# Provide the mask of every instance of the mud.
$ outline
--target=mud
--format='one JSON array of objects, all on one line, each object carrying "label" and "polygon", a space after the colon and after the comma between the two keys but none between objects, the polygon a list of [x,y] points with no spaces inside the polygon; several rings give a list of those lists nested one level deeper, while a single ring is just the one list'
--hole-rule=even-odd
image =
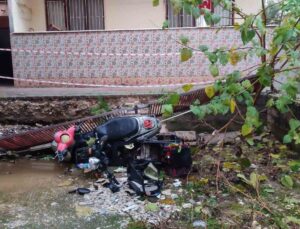
[{"label": "mud", "polygon": [[71,173],[69,165],[62,165],[53,160],[46,161],[33,158],[24,158],[14,161],[0,161],[0,228],[65,228],[102,228],[102,226],[106,228],[120,228],[120,220],[114,216],[101,216],[94,214],[88,214],[83,217],[77,214],[76,209],[76,203],[80,200],[81,196],[68,194],[68,191],[78,187],[82,187],[87,186],[90,179],[87,177],[83,177],[81,173],[77,174],[77,170]]},{"label": "mud", "polygon": [[64,174],[66,167],[61,164],[56,163],[52,161],[30,160],[25,159],[21,159],[13,162],[0,162],[0,192],[8,193],[13,194],[20,194],[25,193],[34,189],[36,190],[42,188],[50,188],[60,180],[58,176]]}]

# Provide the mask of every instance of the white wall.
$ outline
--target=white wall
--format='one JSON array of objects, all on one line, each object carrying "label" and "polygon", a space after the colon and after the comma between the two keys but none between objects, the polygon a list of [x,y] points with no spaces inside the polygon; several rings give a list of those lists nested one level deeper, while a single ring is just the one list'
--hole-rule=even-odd
[{"label": "white wall", "polygon": [[[236,5],[244,12],[247,14],[256,14],[262,9],[261,0],[235,0]],[[235,19],[235,22],[241,23],[244,21],[241,19]],[[236,13],[235,16],[235,17],[239,17]]]},{"label": "white wall", "polygon": [[44,0],[10,0],[11,2],[11,15],[13,19],[13,32],[19,32],[40,31],[46,31],[46,26],[45,7]]},{"label": "white wall", "polygon": [[155,28],[161,28],[163,23],[165,19],[165,13],[166,13],[164,1],[161,0],[159,6],[155,7],[152,6],[152,0],[104,0],[105,18],[105,30],[118,29],[132,29]]}]

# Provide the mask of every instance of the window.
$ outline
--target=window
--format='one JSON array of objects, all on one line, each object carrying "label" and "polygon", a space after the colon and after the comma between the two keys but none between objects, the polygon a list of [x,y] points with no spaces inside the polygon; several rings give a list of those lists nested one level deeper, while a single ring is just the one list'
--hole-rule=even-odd
[{"label": "window", "polygon": [[167,3],[167,19],[169,22],[169,27],[191,27],[195,26],[195,19],[190,15],[186,13],[185,13],[183,9],[177,14],[174,11],[171,3],[170,0],[168,0]]},{"label": "window", "polygon": [[[201,19],[197,20],[197,22],[195,20],[192,16],[184,12],[183,8],[179,14],[175,14],[171,3],[170,0],[167,0],[167,19],[169,22],[169,26],[170,28],[175,27],[193,27],[198,25],[198,23],[202,25]],[[213,7],[213,12],[217,14],[221,17],[221,21],[217,24],[213,26],[228,26],[233,25],[233,16],[232,12],[224,9],[220,6],[219,5],[215,7]]]},{"label": "window", "polygon": [[104,29],[104,13],[103,0],[46,0],[47,20],[47,26],[48,30],[95,30]]}]

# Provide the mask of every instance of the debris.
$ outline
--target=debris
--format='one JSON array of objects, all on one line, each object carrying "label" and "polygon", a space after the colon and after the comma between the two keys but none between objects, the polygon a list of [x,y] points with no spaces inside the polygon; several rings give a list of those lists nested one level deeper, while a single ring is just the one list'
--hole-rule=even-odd
[{"label": "debris", "polygon": [[182,184],[182,183],[179,179],[175,179],[173,183],[173,186],[177,188],[181,186]]},{"label": "debris", "polygon": [[184,203],[183,205],[182,203],[182,208],[187,209],[187,208],[191,208],[194,206],[190,203]]},{"label": "debris", "polygon": [[112,172],[116,173],[124,173],[128,170],[124,167],[119,167]]},{"label": "debris", "polygon": [[201,220],[197,220],[193,222],[193,227],[196,228],[206,228],[207,225],[206,222],[205,222]]},{"label": "debris", "polygon": [[90,189],[84,188],[79,188],[72,190],[67,193],[72,194],[76,193],[80,195],[83,195],[88,194],[92,191]]},{"label": "debris", "polygon": [[127,211],[137,210],[138,208],[139,207],[135,204],[133,204],[127,207],[122,209],[123,212],[129,212]]},{"label": "debris", "polygon": [[162,191],[162,194],[167,196],[171,196],[171,194],[172,194],[170,189],[165,189],[167,190]]},{"label": "debris", "polygon": [[178,195],[176,193],[172,193],[171,196],[172,199],[175,200],[173,199],[178,199]]}]

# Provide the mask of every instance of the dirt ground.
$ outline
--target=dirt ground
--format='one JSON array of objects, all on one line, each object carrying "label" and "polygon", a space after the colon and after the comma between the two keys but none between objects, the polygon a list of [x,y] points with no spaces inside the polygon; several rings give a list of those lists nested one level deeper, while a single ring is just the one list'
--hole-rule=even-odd
[{"label": "dirt ground", "polygon": [[[118,194],[111,194],[109,190],[100,186],[89,195],[83,196],[67,192],[78,187],[92,187],[96,178],[92,176],[83,175],[81,170],[75,169],[71,166],[59,164],[49,156],[37,157],[28,156],[15,160],[8,158],[0,162],[0,222],[1,228],[133,228],[247,228],[255,229],[270,228],[300,228],[300,156],[283,145],[267,134],[263,134],[255,138],[254,144],[250,146],[238,137],[231,144],[221,144],[192,148],[194,161],[192,170],[187,178],[176,180],[166,176],[162,195],[156,200],[140,199],[126,195],[125,191]],[[134,217],[140,214],[148,217]]]}]

